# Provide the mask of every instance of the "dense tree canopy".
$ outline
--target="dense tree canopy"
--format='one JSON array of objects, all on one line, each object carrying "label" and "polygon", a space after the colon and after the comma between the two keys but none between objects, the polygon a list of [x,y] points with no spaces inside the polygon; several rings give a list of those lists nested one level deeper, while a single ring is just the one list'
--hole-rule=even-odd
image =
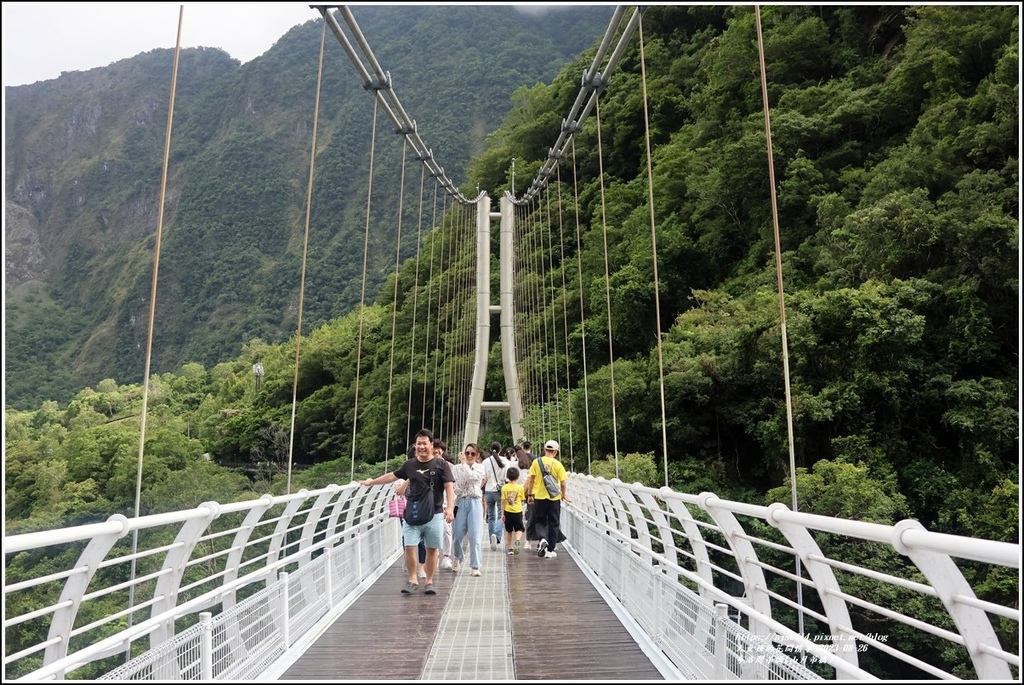
[{"label": "dense tree canopy", "polygon": [[[803,511],[889,523],[910,516],[934,530],[1012,541],[1019,538],[1019,70],[1017,8],[1008,6],[822,7],[766,7],[763,19],[783,272],[797,487]],[[645,64],[652,141],[653,207],[649,207],[640,54],[630,46],[601,101],[601,131],[591,116],[546,195],[565,202],[541,205],[521,238],[516,288],[544,294],[536,311],[516,313],[520,333],[566,340],[522,357],[522,378],[561,374],[558,391],[526,408],[527,435],[557,435],[574,470],[658,485],[694,492],[710,490],[739,499],[790,502],[789,437],[771,199],[753,7],[651,7],[644,16]],[[423,314],[448,282],[465,283],[467,263],[445,260],[452,238],[439,217],[366,309],[320,323],[285,343],[270,344],[238,320],[222,321],[223,342],[241,345],[241,357],[209,367],[196,360],[151,380],[141,510],[149,513],[285,490],[287,465],[296,465],[291,487],[316,487],[382,471],[406,450],[410,427],[440,426],[460,398],[441,397],[437,377],[423,371],[464,363],[457,342],[424,325]],[[6,410],[5,512],[8,533],[88,521],[131,510],[139,438],[140,386],[107,380],[78,392],[66,407],[50,400],[34,410]],[[541,167],[577,90],[586,55],[548,84],[516,90],[512,111],[471,163],[471,182],[497,195],[512,185],[507,161],[514,156],[522,179]],[[271,228],[292,188],[264,168],[237,182],[239,198],[267,200],[250,218],[268,231],[259,244],[244,244],[224,223],[207,222],[194,199],[179,209],[210,245],[233,240],[239,262],[217,261],[196,280],[209,310],[236,296],[222,276],[246,262],[252,288],[270,301],[280,297],[284,273],[262,267],[261,254],[284,244]],[[274,152],[240,130],[229,152],[251,161]],[[506,416],[495,411],[480,439],[512,443]],[[498,343],[489,352],[488,395],[504,389]],[[996,575],[979,579],[984,593],[1015,593],[1017,580]],[[654,281],[650,211],[656,218],[658,285]],[[318,247],[321,258],[352,243],[350,238]],[[666,463],[662,463],[661,393],[665,398]],[[349,287],[359,275],[339,272],[337,288]],[[258,387],[251,369],[257,361],[266,369]]]}]

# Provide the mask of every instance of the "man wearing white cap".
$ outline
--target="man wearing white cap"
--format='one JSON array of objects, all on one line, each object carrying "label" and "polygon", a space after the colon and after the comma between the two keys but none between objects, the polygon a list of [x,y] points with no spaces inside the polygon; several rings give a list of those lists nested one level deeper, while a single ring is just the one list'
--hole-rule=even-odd
[{"label": "man wearing white cap", "polygon": [[[573,502],[566,494],[567,473],[558,458],[560,445],[554,440],[548,440],[544,445],[544,454],[532,461],[524,486],[532,512],[530,524],[539,538],[538,557],[553,558],[557,556],[555,550],[557,543],[566,540],[560,529],[560,510],[562,501],[569,503]],[[560,486],[558,494],[550,494],[544,483],[544,472],[553,476]]]}]

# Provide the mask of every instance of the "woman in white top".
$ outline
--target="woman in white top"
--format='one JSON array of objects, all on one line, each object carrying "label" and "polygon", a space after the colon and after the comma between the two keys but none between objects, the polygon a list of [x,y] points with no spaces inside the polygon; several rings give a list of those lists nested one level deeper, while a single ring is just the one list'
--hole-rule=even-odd
[{"label": "woman in white top", "polygon": [[500,443],[494,442],[492,446],[491,454],[484,460],[482,465],[486,478],[486,483],[484,489],[484,500],[486,508],[486,520],[491,550],[495,551],[503,537],[503,529],[501,519],[501,489],[506,481],[505,472],[510,462],[502,459],[500,455],[501,447]]},{"label": "woman in white top", "polygon": [[473,576],[481,576],[483,511],[482,500],[482,489],[487,479],[482,465],[479,461],[481,455],[478,446],[470,442],[460,456],[460,463],[453,466],[456,514],[453,524],[453,553],[456,559],[452,570],[457,572],[461,569],[464,556],[462,541],[468,534],[470,562]]}]

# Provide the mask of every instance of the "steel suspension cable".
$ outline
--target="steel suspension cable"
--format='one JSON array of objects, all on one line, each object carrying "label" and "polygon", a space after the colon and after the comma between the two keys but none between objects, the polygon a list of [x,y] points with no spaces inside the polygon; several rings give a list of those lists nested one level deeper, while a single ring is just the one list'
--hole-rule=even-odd
[{"label": "steel suspension cable", "polygon": [[[531,363],[533,353],[532,348],[533,338],[531,325],[534,310],[533,301],[532,256],[531,243],[530,218],[524,205],[517,205],[516,210],[518,217],[517,226],[521,227],[522,276],[521,289],[523,300],[523,310],[519,328],[521,328],[523,341],[520,352],[526,372],[526,380],[523,397],[524,419],[528,408],[536,405],[536,372],[535,365]],[[533,423],[533,432],[540,429],[539,424]],[[530,412],[531,416],[536,417],[536,412]]]},{"label": "steel suspension cable", "polygon": [[541,362],[541,386],[543,390],[543,401],[544,431],[545,435],[556,436],[551,415],[552,410],[551,383],[551,355],[547,345],[551,342],[548,336],[548,271],[544,262],[544,237],[547,230],[547,223],[545,217],[544,198],[538,194],[537,201],[537,257],[538,265],[537,276],[537,312],[541,319],[541,324],[538,328],[537,336],[539,343],[537,348],[542,357]]},{"label": "steel suspension cable", "polygon": [[577,277],[579,292],[581,341],[583,372],[584,398],[584,415],[586,432],[587,462],[587,473],[591,475],[592,467],[592,453],[590,423],[587,352],[586,343],[586,323],[583,284],[582,261],[582,246],[579,207],[578,168],[576,154],[575,135],[570,142],[572,155],[574,192],[574,207],[577,267]]},{"label": "steel suspension cable", "polygon": [[311,142],[310,163],[307,183],[306,210],[300,280],[296,335],[296,342],[289,435],[289,447],[286,483],[286,494],[290,494],[294,447],[294,439],[297,408],[297,390],[299,374],[299,365],[302,334],[302,325],[304,305],[304,289],[306,277],[311,214],[312,191],[315,167],[319,112],[322,84],[325,40],[327,25],[325,21],[322,30],[318,66],[317,83],[314,107],[314,115]]},{"label": "steel suspension cable", "polygon": [[[558,437],[559,441],[563,441],[561,434],[562,427],[561,420],[558,367],[558,353],[556,315],[557,311],[556,298],[557,291],[554,285],[554,267],[552,239],[552,224],[550,184],[545,189],[547,224],[546,228],[548,259],[547,276],[549,280],[548,291],[550,296],[551,324],[551,332],[546,341],[551,347],[550,364],[554,381],[553,386],[549,384],[549,393],[554,405],[554,422],[555,430],[551,432]],[[552,386],[555,392],[550,391]]]},{"label": "steel suspension cable", "polygon": [[[450,399],[448,381],[450,368],[454,361],[455,315],[456,308],[453,302],[453,283],[456,276],[455,264],[453,255],[456,243],[458,204],[454,202],[446,214],[449,228],[448,246],[448,261],[444,271],[445,275],[446,290],[444,299],[445,311],[443,320],[445,325],[443,353],[441,355],[441,398],[440,405],[441,421],[437,422],[440,427],[441,435],[447,437],[450,429]],[[439,300],[439,312],[441,311]]]},{"label": "steel suspension cable", "polygon": [[536,366],[538,390],[538,404],[543,435],[548,435],[550,431],[548,412],[549,408],[546,381],[547,373],[547,356],[544,349],[546,319],[544,305],[543,271],[542,254],[542,237],[543,227],[540,210],[540,198],[535,196],[530,200],[532,225],[531,232],[533,263],[534,321],[540,321],[540,325],[534,325],[534,353],[537,361]]},{"label": "steel suspension cable", "polygon": [[[786,408],[788,445],[791,489],[791,502],[793,511],[798,511],[793,420],[787,332],[780,236],[770,117],[760,9],[760,5],[755,5],[755,12],[758,46],[758,51],[765,129],[773,226],[775,258],[779,308]],[[797,583],[798,619],[800,635],[804,634],[802,591],[802,583]],[[796,576],[801,577],[801,562],[798,554],[795,558],[796,564]]]},{"label": "steel suspension cable", "polygon": [[384,466],[385,472],[391,456],[390,451],[390,444],[391,421],[393,398],[397,318],[401,251],[402,229],[404,206],[406,164],[409,144],[407,139],[403,139],[402,158],[400,176],[398,213],[394,278],[394,286],[392,307],[391,340],[388,380],[388,393],[384,448]]},{"label": "steel suspension cable", "polygon": [[412,426],[413,389],[417,318],[418,314],[418,297],[420,289],[420,271],[422,239],[423,205],[426,171],[426,166],[421,164],[421,172],[418,209],[417,241],[415,259],[415,273],[412,291],[413,301],[412,323],[410,337],[409,360],[408,369],[409,381],[407,405],[406,439],[404,444],[406,449],[411,444]]},{"label": "steel suspension cable", "polygon": [[638,25],[638,33],[645,131],[646,159],[648,182],[648,199],[650,219],[655,306],[659,379],[659,387],[664,477],[664,486],[669,487],[667,429],[662,336],[661,324],[660,291],[658,269],[656,225],[654,210],[653,177],[648,100],[642,20],[641,15]]},{"label": "steel suspension cable", "polygon": [[[440,425],[439,413],[443,417],[443,413],[438,410],[438,379],[441,353],[442,327],[447,328],[447,321],[442,318],[442,284],[440,282],[437,289],[437,301],[435,335],[433,351],[434,366],[433,379],[432,416],[432,428],[435,433],[439,433]],[[446,193],[442,198],[442,211],[441,215],[438,260],[438,278],[443,279],[446,285],[448,274],[445,269],[445,220],[448,214],[448,196]]]},{"label": "steel suspension cable", "polygon": [[[437,340],[435,348],[434,391],[434,423],[433,428],[435,437],[446,436],[447,411],[445,411],[446,393],[445,379],[450,357],[450,350],[448,344],[451,328],[450,320],[451,306],[451,252],[452,248],[451,227],[451,208],[446,207],[442,217],[442,247],[447,250],[448,260],[445,264],[442,256],[442,264],[439,268],[439,274],[444,283],[438,290],[438,302],[437,311],[440,324],[437,330]],[[444,239],[446,223],[448,227],[448,239]]]},{"label": "steel suspension cable", "polygon": [[361,293],[358,316],[359,320],[356,355],[356,362],[353,406],[352,445],[350,473],[351,480],[355,481],[355,464],[357,444],[359,395],[361,360],[361,351],[365,318],[365,296],[367,276],[367,268],[372,197],[376,129],[379,105],[379,98],[375,97],[371,130],[370,153],[368,172],[368,182],[362,268]]},{"label": "steel suspension cable", "polygon": [[467,289],[467,297],[466,346],[467,352],[464,365],[463,380],[465,398],[461,414],[463,433],[462,446],[465,445],[466,418],[469,410],[476,339],[477,320],[476,316],[480,274],[477,270],[476,248],[478,225],[477,219],[478,211],[478,204],[467,207],[467,251],[469,255],[467,268],[468,276],[466,285]]},{"label": "steel suspension cable", "polygon": [[[521,324],[524,337],[523,354],[527,370],[528,382],[528,400],[524,398],[524,404],[531,404],[535,409],[539,400],[539,387],[536,364],[532,363],[534,356],[534,344],[535,336],[532,324],[535,319],[535,264],[533,260],[534,254],[533,250],[532,215],[528,212],[527,205],[523,204],[519,208],[521,216],[520,223],[523,227],[524,264],[523,273],[525,277],[523,283],[525,312]],[[534,409],[534,431],[543,431],[543,423],[538,414]]]},{"label": "steel suspension cable", "polygon": [[607,329],[609,353],[610,391],[612,421],[613,444],[615,467],[615,477],[619,477],[619,460],[617,440],[616,397],[615,388],[614,365],[614,355],[612,331],[612,315],[610,289],[610,272],[608,246],[603,161],[600,110],[600,93],[595,90],[595,115],[597,134],[597,143],[601,207],[602,229],[605,275],[607,315]]},{"label": "steel suspension cable", "polygon": [[[140,414],[140,434],[137,463],[134,509],[134,517],[139,519],[141,512],[141,495],[144,453],[148,411],[148,402],[157,291],[160,256],[169,159],[169,154],[180,52],[182,26],[183,22],[183,5],[179,9],[178,27],[173,62],[161,177],[160,200],[155,241],[153,269],[147,328],[147,338],[143,380],[142,403]],[[132,556],[130,564],[130,577],[134,581],[136,574],[136,559],[138,543],[138,528],[132,534]],[[129,590],[128,615],[128,626],[132,625],[134,613],[134,601],[135,583],[131,582]],[[131,646],[129,643],[126,654],[126,663],[131,657]]]},{"label": "steel suspension cable", "polygon": [[538,359],[538,378],[540,394],[540,404],[543,430],[545,435],[551,435],[549,382],[548,365],[549,356],[546,349],[546,329],[547,321],[546,312],[545,273],[543,259],[543,239],[544,225],[542,211],[542,198],[536,195],[533,200],[535,273],[536,315],[541,324],[536,327],[536,352]]},{"label": "steel suspension cable", "polygon": [[[460,435],[460,428],[463,424],[465,414],[462,404],[467,394],[461,390],[459,379],[463,377],[463,372],[468,346],[467,314],[470,290],[468,286],[468,279],[471,271],[472,253],[468,247],[470,243],[467,238],[467,207],[457,202],[456,228],[457,256],[455,263],[455,324],[454,328],[456,356],[453,357],[449,385],[452,399],[450,403],[451,425],[449,435],[453,436]],[[464,445],[461,435],[456,442]]]},{"label": "steel suspension cable", "polygon": [[465,338],[465,353],[463,362],[461,379],[465,379],[460,386],[462,390],[462,401],[459,413],[462,437],[460,441],[461,446],[465,446],[465,418],[468,414],[471,381],[475,347],[476,319],[476,298],[479,292],[477,287],[479,276],[476,270],[476,257],[477,205],[473,204],[464,208],[466,239],[467,266],[464,287],[466,295],[465,304],[466,309],[464,330]]},{"label": "steel suspension cable", "polygon": [[[515,221],[516,245],[522,245],[524,249],[516,250],[516,272],[519,276],[515,287],[516,299],[516,306],[515,327],[517,366],[521,373],[525,370],[526,376],[519,384],[522,389],[523,419],[525,420],[526,408],[533,399],[529,396],[535,390],[532,381],[532,370],[526,361],[529,348],[528,341],[528,331],[526,325],[529,319],[529,283],[527,267],[528,263],[526,256],[529,251],[525,248],[527,236],[526,227],[521,206],[515,205]],[[537,431],[537,425],[531,428]]]},{"label": "steel suspension cable", "polygon": [[435,178],[432,206],[432,216],[430,232],[430,251],[428,263],[429,265],[426,296],[427,302],[427,308],[425,324],[425,332],[423,344],[423,383],[421,427],[426,427],[427,387],[429,387],[428,378],[428,367],[430,332],[430,327],[433,320],[431,314],[433,299],[432,293],[434,266],[434,251],[436,239],[436,227],[438,182]]},{"label": "steel suspension cable", "polygon": [[455,314],[455,352],[450,369],[449,384],[451,394],[450,427],[447,434],[454,445],[464,442],[461,437],[455,438],[459,433],[459,416],[464,416],[463,403],[466,397],[466,392],[460,392],[459,380],[463,375],[467,341],[465,324],[466,304],[468,300],[467,281],[470,269],[465,262],[466,254],[466,242],[465,235],[466,229],[465,208],[460,204],[456,204],[456,228],[455,235],[458,243],[455,280],[455,297],[456,301]]},{"label": "steel suspension cable", "polygon": [[570,471],[575,473],[575,463],[574,428],[570,379],[569,342],[568,303],[566,277],[565,252],[565,242],[563,219],[564,208],[562,194],[561,164],[557,164],[555,168],[557,176],[556,182],[558,209],[560,259],[561,269],[561,295],[563,323],[566,394],[566,407],[568,423],[568,442],[570,462]]}]

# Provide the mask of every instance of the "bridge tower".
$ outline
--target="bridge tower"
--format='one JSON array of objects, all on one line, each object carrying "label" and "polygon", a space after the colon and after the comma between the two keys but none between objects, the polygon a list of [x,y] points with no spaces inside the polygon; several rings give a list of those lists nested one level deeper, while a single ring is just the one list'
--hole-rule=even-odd
[{"label": "bridge tower", "polygon": [[[509,195],[503,195],[500,201],[500,213],[491,213],[491,198],[484,192],[477,201],[477,255],[476,342],[473,374],[463,443],[478,442],[483,411],[505,410],[509,412],[513,441],[520,442],[524,436],[522,425],[522,408],[516,360],[513,296],[514,243],[513,239],[514,217],[513,204]],[[501,351],[506,394],[506,401],[483,401],[489,360],[491,316],[499,313]],[[490,234],[491,220],[500,219],[499,246],[499,301],[497,305],[491,303],[490,271],[491,243]]]}]

